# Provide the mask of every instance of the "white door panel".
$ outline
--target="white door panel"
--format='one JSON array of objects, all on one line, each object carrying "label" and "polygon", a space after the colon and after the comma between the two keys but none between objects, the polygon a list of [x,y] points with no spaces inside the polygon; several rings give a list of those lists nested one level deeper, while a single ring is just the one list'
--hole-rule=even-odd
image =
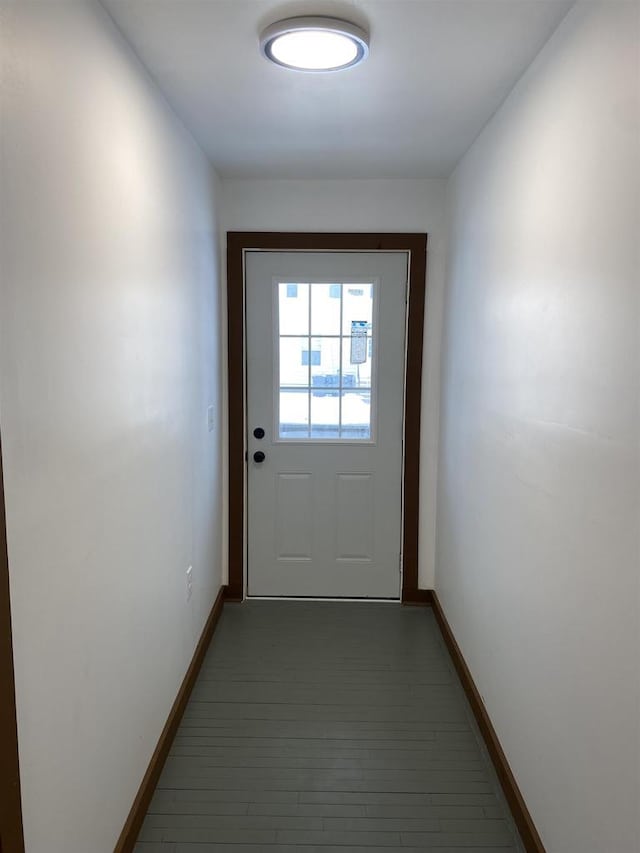
[{"label": "white door panel", "polygon": [[[248,594],[255,596],[360,597],[399,598],[400,584],[402,452],[404,371],[405,298],[408,254],[383,252],[358,253],[248,252],[246,256],[248,483]],[[253,436],[258,426],[266,431],[262,440]],[[266,455],[261,463],[252,458],[260,451]]]}]

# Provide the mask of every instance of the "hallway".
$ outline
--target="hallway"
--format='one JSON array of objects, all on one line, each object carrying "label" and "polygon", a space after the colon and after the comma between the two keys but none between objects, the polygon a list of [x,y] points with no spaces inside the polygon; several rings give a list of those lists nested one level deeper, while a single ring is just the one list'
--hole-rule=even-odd
[{"label": "hallway", "polygon": [[[640,853],[640,0],[0,0],[0,851],[7,853],[152,853],[418,850],[550,853]],[[295,584],[320,546],[338,584],[349,577],[347,562],[369,572],[371,530],[390,581],[401,580],[403,605],[370,602],[382,593],[252,586],[252,565],[274,553]],[[297,70],[269,61],[265,39],[291,17],[307,19],[311,32],[361,36],[369,55],[340,71]],[[284,270],[290,253],[407,253],[397,305],[405,320],[384,324],[384,275]],[[361,448],[377,453],[386,419],[397,427],[394,447],[403,467],[402,488],[359,457],[351,441],[328,437],[333,467],[316,462],[330,496],[314,489],[313,432],[362,431]],[[262,252],[276,265],[253,289],[246,271]],[[333,325],[314,322],[316,292],[331,300]],[[277,546],[252,545],[257,520]],[[299,456],[289,468],[277,460],[288,442]],[[253,362],[262,408],[250,409]],[[329,603],[333,596],[369,596],[369,603]],[[252,315],[262,320],[262,338],[248,335]],[[270,484],[252,498],[253,474]],[[290,526],[264,521],[273,507]],[[280,438],[293,423],[303,438]]]},{"label": "hallway", "polygon": [[431,610],[385,604],[312,602],[252,601],[225,607],[136,846],[136,853],[197,853],[271,850],[302,851],[426,850],[447,853],[482,851],[519,851],[512,822],[503,801]]}]

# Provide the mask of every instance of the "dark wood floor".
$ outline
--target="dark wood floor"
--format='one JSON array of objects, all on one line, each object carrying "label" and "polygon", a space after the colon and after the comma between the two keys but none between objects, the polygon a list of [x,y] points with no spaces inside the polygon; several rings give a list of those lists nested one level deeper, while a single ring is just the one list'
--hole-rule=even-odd
[{"label": "dark wood floor", "polygon": [[431,611],[392,604],[253,601],[226,606],[143,826],[135,853],[249,853],[287,851],[351,853],[377,849],[453,853],[522,851],[513,823],[504,805]]}]

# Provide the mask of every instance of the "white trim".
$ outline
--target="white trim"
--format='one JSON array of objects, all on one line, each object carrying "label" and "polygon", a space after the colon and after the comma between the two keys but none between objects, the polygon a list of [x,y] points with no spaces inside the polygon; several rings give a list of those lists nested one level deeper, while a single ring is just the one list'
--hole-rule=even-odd
[{"label": "white trim", "polygon": [[311,597],[289,596],[254,596],[246,595],[244,600],[279,601],[303,601],[326,602],[351,603],[359,603],[366,604],[373,603],[397,605],[402,603],[400,597],[396,598],[348,598],[340,597],[336,598],[328,597]]}]

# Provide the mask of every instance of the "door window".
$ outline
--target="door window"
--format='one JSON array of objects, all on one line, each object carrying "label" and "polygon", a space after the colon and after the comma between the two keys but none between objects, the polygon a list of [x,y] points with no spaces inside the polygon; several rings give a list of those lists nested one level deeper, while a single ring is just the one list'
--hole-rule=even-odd
[{"label": "door window", "polygon": [[279,440],[372,441],[372,388],[374,384],[373,345],[375,306],[375,283],[321,282],[279,282],[276,290],[278,303],[277,345],[275,350],[278,354],[276,414]]}]

